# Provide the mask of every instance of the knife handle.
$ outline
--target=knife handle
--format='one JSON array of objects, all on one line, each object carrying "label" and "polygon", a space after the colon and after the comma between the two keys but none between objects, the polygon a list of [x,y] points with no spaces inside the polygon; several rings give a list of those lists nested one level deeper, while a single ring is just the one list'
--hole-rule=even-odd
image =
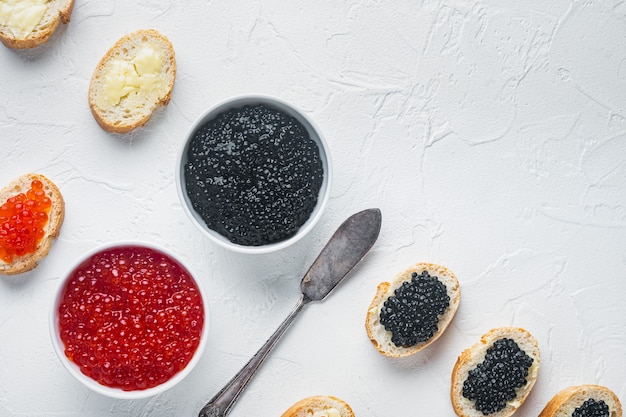
[{"label": "knife handle", "polygon": [[268,354],[287,329],[304,306],[311,300],[303,295],[297,304],[289,315],[249,361],[202,409],[199,414],[199,417],[224,417],[227,415],[239,396]]}]

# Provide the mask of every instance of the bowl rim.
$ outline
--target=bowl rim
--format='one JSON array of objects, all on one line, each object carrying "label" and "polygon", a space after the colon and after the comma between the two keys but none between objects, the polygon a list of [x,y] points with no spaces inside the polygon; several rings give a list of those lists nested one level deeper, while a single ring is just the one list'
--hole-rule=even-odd
[{"label": "bowl rim", "polygon": [[[49,330],[54,350],[60,361],[68,372],[83,385],[93,391],[108,397],[120,399],[139,399],[146,398],[163,393],[181,382],[195,367],[200,360],[207,345],[209,326],[209,311],[208,300],[202,284],[196,277],[197,276],[190,267],[188,263],[183,260],[171,250],[163,246],[143,240],[119,240],[96,246],[85,252],[74,260],[64,273],[55,291],[49,311]],[[154,387],[142,390],[126,391],[119,388],[104,386],[81,372],[79,366],[68,359],[64,352],[64,345],[58,330],[58,306],[68,279],[74,270],[81,264],[96,254],[111,249],[124,247],[141,247],[150,249],[168,256],[183,267],[187,272],[198,288],[200,293],[204,311],[204,322],[200,342],[187,366],[165,382]]]},{"label": "bowl rim", "polygon": [[[298,241],[310,232],[320,219],[329,201],[333,174],[333,166],[329,146],[324,136],[314,120],[298,107],[293,104],[275,96],[264,94],[243,94],[230,97],[217,102],[210,106],[197,116],[185,133],[184,140],[178,150],[176,159],[175,180],[178,197],[184,212],[194,225],[213,242],[222,247],[238,253],[253,254],[261,254],[274,252],[285,248]],[[294,117],[305,126],[318,146],[324,170],[324,177],[318,196],[318,201],[309,218],[298,230],[296,234],[287,239],[274,243],[256,246],[248,246],[235,243],[208,227],[191,206],[184,183],[184,163],[188,146],[194,134],[202,124],[218,114],[232,108],[239,107],[252,103],[261,103],[266,104],[285,112]]]}]

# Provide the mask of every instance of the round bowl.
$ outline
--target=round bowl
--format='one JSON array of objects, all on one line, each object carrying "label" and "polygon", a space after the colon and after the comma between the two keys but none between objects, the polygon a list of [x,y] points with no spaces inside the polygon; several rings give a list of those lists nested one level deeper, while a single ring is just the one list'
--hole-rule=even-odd
[{"label": "round bowl", "polygon": [[[313,121],[305,113],[289,103],[274,97],[262,95],[244,95],[234,97],[220,102],[206,110],[194,121],[186,134],[183,145],[180,149],[177,160],[176,177],[177,191],[184,210],[193,223],[204,235],[217,244],[235,252],[256,254],[273,252],[287,247],[305,236],[314,226],[321,216],[329,198],[332,174],[332,165],[328,146],[322,134]],[[242,108],[247,105],[260,105],[295,118],[304,128],[319,150],[319,155],[323,170],[323,177],[317,197],[317,201],[307,220],[300,226],[296,233],[283,239],[263,244],[243,244],[234,242],[225,236],[210,228],[199,213],[195,210],[187,192],[185,166],[189,161],[188,152],[192,141],[197,132],[208,122],[228,111]]]},{"label": "round bowl", "polygon": [[[151,243],[136,241],[126,241],[101,245],[87,252],[73,263],[63,277],[51,305],[49,324],[53,347],[63,365],[72,376],[89,389],[108,397],[123,399],[139,399],[159,394],[175,386],[189,374],[198,362],[206,345],[208,330],[208,303],[200,282],[196,280],[188,267],[169,250]],[[65,329],[86,326],[91,329],[81,334],[100,334],[100,341],[91,335],[92,345],[97,345],[89,354],[88,369],[97,369],[98,374],[104,368],[123,370],[133,366],[140,366],[152,373],[170,367],[162,376],[168,380],[145,384],[145,375],[137,370],[131,376],[127,373],[125,378],[134,378],[132,387],[122,388],[110,379],[100,382],[84,373],[81,367],[67,356],[68,347],[62,338],[62,321],[72,320],[72,325],[66,325]],[[91,276],[83,272],[72,278],[77,271],[84,270],[97,259],[121,259],[109,254],[134,253],[134,259],[144,259],[149,271],[151,266],[160,267],[164,265],[178,277],[185,274],[188,279],[183,278],[184,285],[175,284],[167,278],[165,270],[160,269],[151,276],[144,273],[136,266],[132,269],[124,267],[121,260],[106,274],[92,269]],[[106,348],[101,340],[107,338],[99,332],[107,332],[115,326],[118,330],[114,333],[117,342],[124,340],[150,340],[150,333],[155,334],[155,339],[140,359],[130,360],[128,348],[116,357],[110,343]],[[195,340],[185,347],[189,355],[181,354],[180,349],[172,348],[183,358],[184,368],[175,370],[180,365],[166,365],[167,353],[163,353],[163,346],[181,346],[189,340],[180,335],[186,331],[193,332]],[[181,325],[182,321],[170,318],[172,326],[158,326],[166,321],[147,314],[159,312],[168,313],[165,304],[179,318],[181,309],[188,312],[182,315],[188,322],[201,311],[203,320],[199,326],[197,320],[190,326]],[[161,299],[163,282],[170,284],[166,301],[157,301],[157,309],[147,310],[145,306]],[[81,286],[80,297],[70,303],[71,296],[66,294],[66,288],[77,288],[89,279],[89,285]],[[124,302],[141,305],[133,314],[119,305]],[[83,319],[78,319],[79,314],[67,314],[78,310],[90,309]],[[143,288],[153,292],[147,297],[136,296]],[[75,347],[86,338],[74,338],[68,344]],[[136,332],[131,328],[124,327],[130,321],[141,329]],[[86,351],[76,347],[74,357]],[[105,304],[113,299],[119,300],[108,308]],[[124,255],[126,264],[134,262],[128,255]],[[66,313],[61,314],[59,308],[63,303]],[[196,306],[195,312],[188,310],[190,306]],[[128,337],[122,340],[124,328]],[[181,300],[178,293],[187,298]],[[113,296],[105,300],[106,294]],[[95,296],[100,301],[93,302]],[[72,318],[63,320],[62,316]],[[113,364],[125,362],[119,366]],[[92,319],[98,324],[90,323]],[[87,279],[80,279],[81,275]]]}]

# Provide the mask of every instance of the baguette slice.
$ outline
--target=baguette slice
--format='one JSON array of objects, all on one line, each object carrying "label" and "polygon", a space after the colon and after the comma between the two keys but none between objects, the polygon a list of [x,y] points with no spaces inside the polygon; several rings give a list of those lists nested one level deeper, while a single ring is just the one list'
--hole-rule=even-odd
[{"label": "baguette slice", "polygon": [[512,415],[526,399],[536,381],[540,365],[540,353],[536,339],[527,331],[521,328],[511,327],[502,327],[491,330],[480,338],[479,342],[464,351],[458,358],[452,372],[451,393],[452,406],[459,417],[484,417],[483,413],[477,409],[474,402],[463,396],[463,385],[470,371],[474,369],[485,360],[486,351],[498,340],[505,338],[511,339],[533,360],[528,372],[525,385],[515,390],[515,398],[507,402],[505,407],[498,411],[486,414],[490,417],[506,417]]},{"label": "baguette slice", "polygon": [[[365,327],[370,340],[375,347],[381,354],[391,357],[403,357],[411,355],[425,348],[441,336],[452,320],[458,308],[460,301],[460,287],[455,274],[444,266],[428,263],[418,263],[395,276],[393,283],[383,282],[378,285],[376,294],[367,311]],[[412,273],[420,274],[426,270],[431,277],[435,277],[446,286],[446,291],[449,298],[449,305],[439,317],[437,330],[429,339],[409,347],[397,346],[392,340],[392,332],[387,330],[380,321],[381,309],[388,298],[394,295],[394,291],[407,281],[411,280]]]},{"label": "baguette slice", "polygon": [[[116,133],[126,133],[146,124],[156,109],[167,105],[170,100],[176,75],[176,63],[174,50],[170,41],[156,30],[149,29],[134,32],[122,37],[105,54],[97,66],[92,77],[88,92],[88,100],[91,111],[98,124],[106,131]],[[120,93],[119,102],[111,101],[110,95],[115,90],[110,86],[121,83],[125,86],[130,85],[118,76],[113,76],[122,64],[132,69],[124,75],[133,75],[134,80],[148,80],[139,82],[139,88],[126,93]],[[154,73],[144,74],[139,74],[137,62],[145,51],[155,52],[161,62],[160,66],[156,65]]]},{"label": "baguette slice", "polygon": [[281,417],[354,417],[353,409],[344,401],[333,396],[325,396],[319,395],[302,399],[294,404],[281,415]]},{"label": "baguette slice", "polygon": [[16,256],[11,263],[7,263],[0,259],[0,274],[9,275],[17,274],[29,271],[35,268],[40,260],[44,258],[48,253],[53,241],[59,234],[64,219],[65,209],[64,201],[60,192],[56,185],[50,180],[43,175],[30,173],[32,174],[26,174],[14,180],[6,186],[0,192],[0,205],[5,203],[8,198],[15,196],[21,193],[26,193],[30,188],[33,180],[38,180],[42,182],[44,191],[52,203],[48,216],[48,220],[44,228],[44,236],[34,252],[21,256]]},{"label": "baguette slice", "polygon": [[[61,23],[65,24],[69,23],[74,4],[74,0],[49,0],[46,4],[46,9],[41,19],[36,25],[33,30],[26,34],[23,33],[23,29],[11,24],[13,22],[6,22],[0,17],[0,40],[5,46],[15,49],[27,49],[36,47],[48,41],[59,25]],[[5,7],[7,12],[12,5],[6,4],[4,5],[0,4],[0,7]]]},{"label": "baguette slice", "polygon": [[575,410],[583,405],[585,401],[592,399],[598,402],[603,401],[608,407],[609,417],[622,417],[622,411],[621,404],[618,398],[611,390],[606,387],[597,385],[587,384],[586,385],[572,386],[564,389],[557,393],[546,405],[538,417],[571,417]]}]

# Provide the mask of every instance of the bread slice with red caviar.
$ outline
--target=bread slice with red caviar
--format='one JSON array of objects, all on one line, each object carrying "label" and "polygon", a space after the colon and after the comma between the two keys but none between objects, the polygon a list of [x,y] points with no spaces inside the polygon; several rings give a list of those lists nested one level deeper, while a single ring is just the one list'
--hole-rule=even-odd
[{"label": "bread slice with red caviar", "polygon": [[613,391],[604,386],[589,384],[577,386],[571,386],[560,391],[548,402],[538,417],[571,417],[578,410],[576,415],[591,416],[600,415],[614,417],[622,417],[622,409],[620,401]]},{"label": "bread slice with red caviar", "polygon": [[334,396],[329,396],[319,395],[305,398],[295,403],[282,414],[281,417],[354,417],[353,409],[344,401]]},{"label": "bread slice with red caviar", "polygon": [[36,47],[48,41],[59,25],[69,23],[75,0],[41,0],[33,2],[20,1],[3,3],[0,15],[0,41],[9,48],[18,49],[27,49]]},{"label": "bread slice with red caviar", "polygon": [[417,263],[396,276],[392,282],[383,282],[378,285],[376,293],[367,311],[365,327],[370,341],[381,354],[391,357],[405,357],[416,353],[431,344],[443,334],[455,315],[460,302],[460,286],[455,274],[444,266],[428,263]]},{"label": "bread slice with red caviar", "polygon": [[102,129],[115,133],[127,133],[146,124],[156,110],[167,105],[170,101],[176,75],[176,62],[174,49],[169,40],[156,30],[150,29],[134,32],[120,38],[106,53],[96,67],[91,80],[88,92],[88,101],[93,116]]},{"label": "bread slice with red caviar", "polygon": [[[32,270],[48,253],[52,243],[59,234],[64,219],[65,205],[63,198],[58,188],[53,182],[43,175],[31,173],[17,178],[0,190],[0,274],[9,275],[18,274]],[[37,228],[37,220],[34,224],[28,225],[28,219],[37,218],[44,212],[48,218],[39,218],[40,229],[37,233],[33,228]]]},{"label": "bread slice with red caviar", "polygon": [[523,403],[531,391],[537,379],[540,366],[540,353],[537,341],[527,330],[515,327],[500,327],[490,331],[481,337],[480,341],[464,351],[458,358],[452,372],[451,385],[451,400],[455,413],[461,417],[507,417],[513,414]]}]

